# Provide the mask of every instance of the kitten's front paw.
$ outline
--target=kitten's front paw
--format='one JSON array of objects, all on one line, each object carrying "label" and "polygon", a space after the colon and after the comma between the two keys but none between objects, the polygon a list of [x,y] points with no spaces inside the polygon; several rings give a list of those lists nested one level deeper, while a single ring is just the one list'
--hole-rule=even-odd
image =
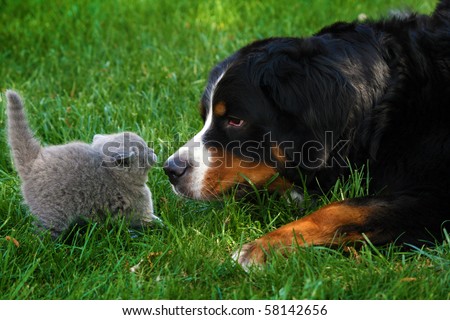
[{"label": "kitten's front paw", "polygon": [[145,226],[159,225],[163,225],[163,223],[161,219],[157,216],[152,213],[149,213],[149,214],[141,219],[142,224]]}]

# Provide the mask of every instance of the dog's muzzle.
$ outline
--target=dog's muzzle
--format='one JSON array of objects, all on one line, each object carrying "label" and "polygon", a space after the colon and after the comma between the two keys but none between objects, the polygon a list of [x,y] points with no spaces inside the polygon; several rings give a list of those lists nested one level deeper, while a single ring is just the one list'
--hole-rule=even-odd
[{"label": "dog's muzzle", "polygon": [[165,173],[168,177],[171,184],[176,185],[177,185],[180,179],[186,172],[189,165],[188,166],[188,161],[179,156],[179,154],[175,154],[167,160],[164,164],[163,169]]}]

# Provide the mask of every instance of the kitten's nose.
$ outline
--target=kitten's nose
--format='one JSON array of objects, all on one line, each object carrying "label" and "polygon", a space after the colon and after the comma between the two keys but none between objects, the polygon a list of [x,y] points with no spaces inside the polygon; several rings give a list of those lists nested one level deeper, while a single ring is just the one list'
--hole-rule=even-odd
[{"label": "kitten's nose", "polygon": [[153,149],[149,148],[148,155],[149,155],[148,158],[150,165],[151,165],[155,164],[158,160],[158,158]]},{"label": "kitten's nose", "polygon": [[188,166],[188,165],[187,161],[182,159],[176,155],[171,157],[164,163],[163,169],[168,177],[169,177],[169,179],[172,184],[176,184],[179,178],[184,175]]}]

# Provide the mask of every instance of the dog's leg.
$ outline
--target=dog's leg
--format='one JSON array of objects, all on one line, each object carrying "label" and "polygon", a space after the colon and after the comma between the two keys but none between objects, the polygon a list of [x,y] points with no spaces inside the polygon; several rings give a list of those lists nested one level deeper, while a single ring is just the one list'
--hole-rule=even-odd
[{"label": "dog's leg", "polygon": [[[403,196],[396,198],[368,197],[333,203],[322,208],[303,218],[283,226],[250,243],[245,244],[233,254],[233,258],[245,268],[251,265],[260,265],[264,263],[268,254],[275,252],[286,253],[299,246],[315,245],[338,246],[342,244],[353,244],[360,241],[364,241],[367,237],[374,245],[379,245],[394,241],[417,243],[417,240],[430,239],[430,233],[436,235],[440,230],[439,219],[433,219],[433,216],[442,216],[442,212],[436,215],[440,210],[427,205],[422,199],[408,196]],[[428,211],[425,216],[424,206]]]}]

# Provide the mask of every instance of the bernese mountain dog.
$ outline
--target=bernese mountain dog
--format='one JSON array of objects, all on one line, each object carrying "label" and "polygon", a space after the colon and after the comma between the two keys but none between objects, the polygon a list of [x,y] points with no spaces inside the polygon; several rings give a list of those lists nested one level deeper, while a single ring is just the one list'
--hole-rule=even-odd
[{"label": "bernese mountain dog", "polygon": [[256,41],[240,49],[212,69],[201,102],[201,112],[204,122],[204,128],[165,162],[164,169],[176,194],[199,200],[215,199],[231,190],[238,197],[255,188],[294,194],[298,200],[306,186],[309,193],[329,189],[340,177],[349,175],[349,169],[368,165],[370,172],[370,196],[355,198],[329,204],[310,214],[271,232],[237,250],[233,257],[243,266],[265,263],[268,252],[284,250],[295,245],[344,245],[368,240],[376,246],[389,243],[421,245],[442,240],[446,221],[450,221],[450,0],[439,1],[432,15],[402,14],[384,20],[334,24],[307,38],[281,37]]}]

